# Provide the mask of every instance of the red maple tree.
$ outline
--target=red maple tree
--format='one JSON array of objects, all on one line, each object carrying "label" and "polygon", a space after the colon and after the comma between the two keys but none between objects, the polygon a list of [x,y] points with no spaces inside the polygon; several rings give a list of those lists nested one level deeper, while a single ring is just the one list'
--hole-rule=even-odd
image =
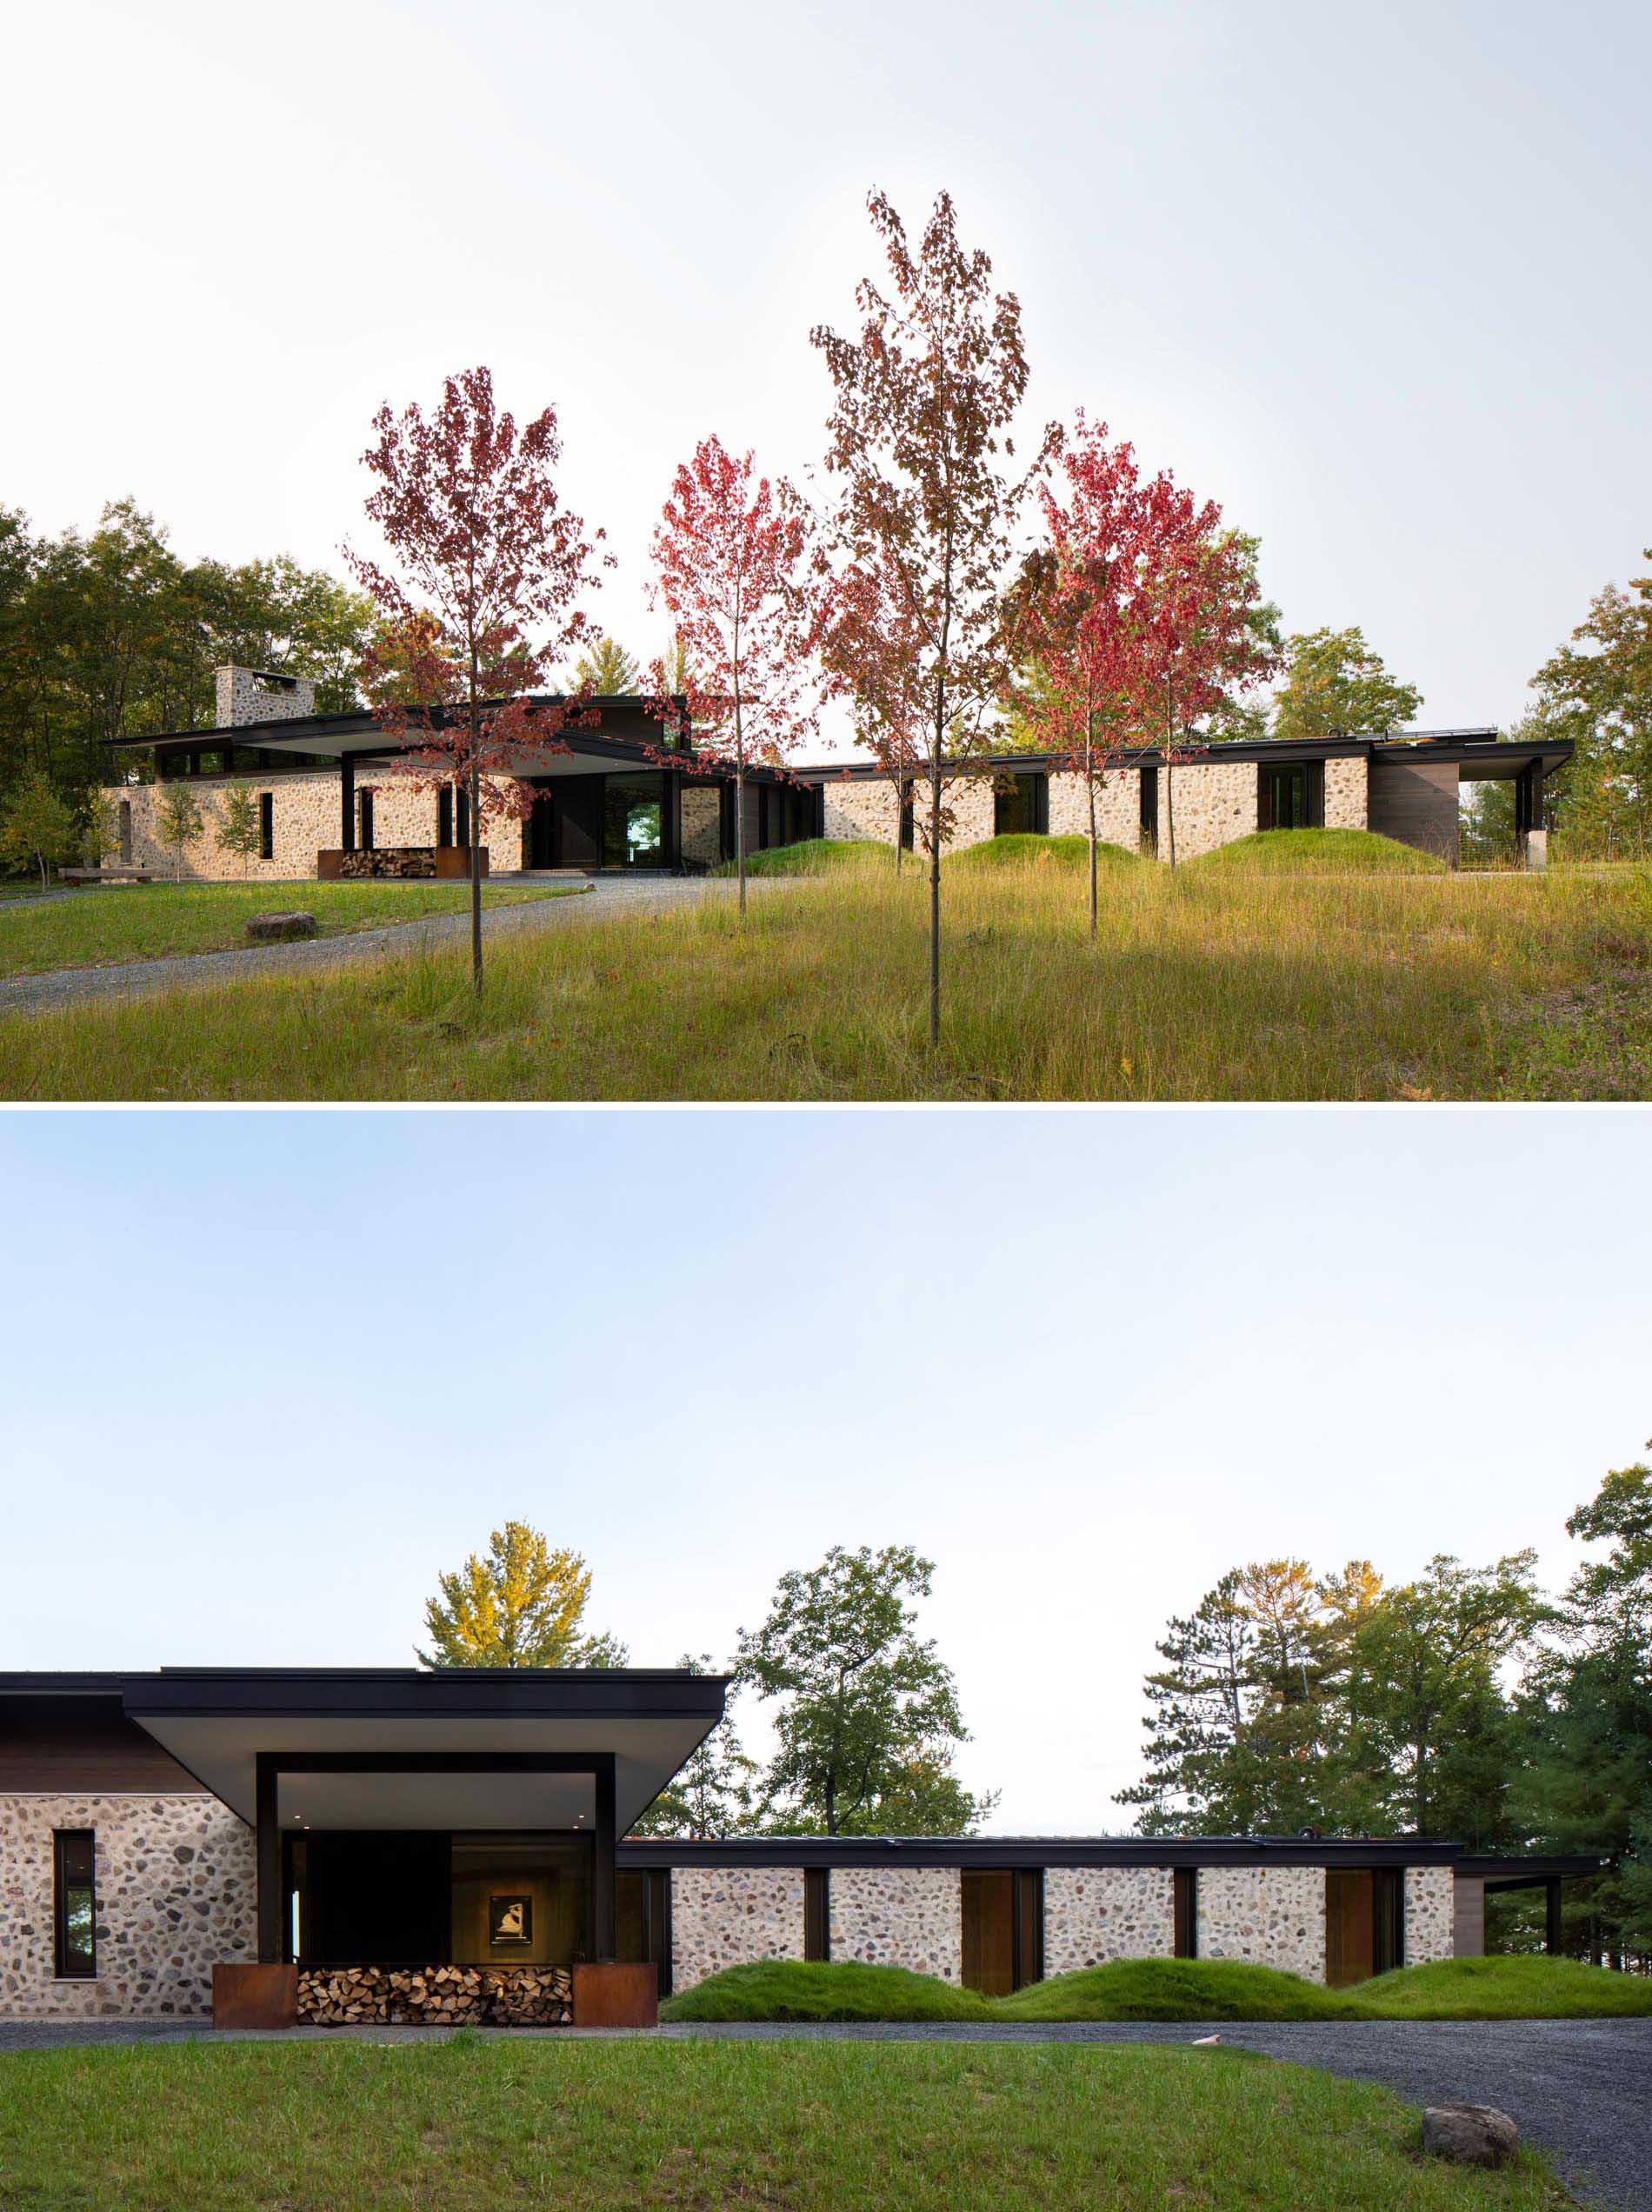
[{"label": "red maple tree", "polygon": [[1109,445],[1105,423],[1090,424],[1081,410],[1061,456],[1066,497],[1046,483],[1038,486],[1046,539],[1028,558],[1010,597],[1010,622],[1017,649],[1036,671],[1036,688],[1023,706],[1047,750],[1084,781],[1088,806],[1089,928],[1097,930],[1098,800],[1126,745],[1139,743],[1153,670],[1146,649],[1151,619],[1161,601],[1164,573],[1177,548],[1163,528],[1169,516],[1155,487],[1142,485],[1131,444]]},{"label": "red maple tree", "polygon": [[[692,460],[679,466],[651,543],[656,575],[650,596],[669,612],[676,628],[677,670],[655,663],[651,706],[669,734],[657,756],[667,767],[688,772],[708,760],[725,762],[734,771],[738,911],[746,914],[744,776],[752,765],[785,771],[790,750],[816,731],[818,715],[809,648],[818,625],[809,514],[789,482],[757,475],[751,450],[736,459],[713,435],[696,444]],[[685,711],[693,734],[691,754],[671,744]],[[672,676],[685,672],[686,683],[673,690]]]},{"label": "red maple tree", "polygon": [[1236,532],[1222,528],[1222,509],[1214,502],[1199,503],[1164,471],[1149,486],[1149,530],[1163,549],[1148,597],[1142,653],[1146,694],[1155,703],[1154,718],[1162,729],[1169,863],[1176,867],[1174,769],[1189,755],[1178,745],[1178,733],[1277,669],[1277,654],[1251,623],[1261,593],[1244,542]]},{"label": "red maple tree", "polygon": [[895,864],[898,875],[905,849],[904,824],[917,776],[925,763],[929,694],[923,678],[923,636],[900,570],[886,549],[877,548],[833,578],[821,602],[819,643],[828,693],[849,703],[856,741],[870,752],[892,790],[896,825]]},{"label": "red maple tree", "polygon": [[938,1046],[941,997],[941,852],[945,835],[944,786],[975,749],[983,718],[996,708],[1010,676],[1003,602],[1020,504],[1059,436],[1050,427],[1029,469],[1011,475],[1003,465],[1015,454],[1011,430],[1029,376],[1016,296],[992,291],[989,257],[960,244],[951,196],[939,195],[915,251],[898,214],[884,194],[874,191],[867,204],[889,265],[890,296],[867,278],[856,290],[863,325],[853,336],[820,326],[810,336],[823,353],[836,392],[826,466],[839,489],[831,529],[839,579],[870,570],[868,590],[895,592],[898,619],[868,628],[867,650],[888,652],[891,663],[876,687],[889,697],[922,699],[926,754],[929,910],[929,1036]]},{"label": "red maple tree", "polygon": [[366,671],[379,725],[400,749],[396,768],[421,788],[455,787],[468,796],[474,986],[482,990],[481,845],[485,820],[526,817],[535,795],[523,778],[568,748],[559,732],[588,716],[586,694],[542,700],[531,696],[564,655],[593,643],[598,634],[575,602],[600,580],[591,572],[600,530],[588,541],[583,520],[563,509],[555,480],[562,449],[555,408],[548,407],[523,428],[496,407],[490,370],[483,366],[445,378],[441,400],[428,419],[416,402],[397,415],[385,403],[374,418],[375,441],[362,458],[378,485],[364,503],[395,563],[388,568],[343,548],[346,560],[380,612],[382,634]]}]

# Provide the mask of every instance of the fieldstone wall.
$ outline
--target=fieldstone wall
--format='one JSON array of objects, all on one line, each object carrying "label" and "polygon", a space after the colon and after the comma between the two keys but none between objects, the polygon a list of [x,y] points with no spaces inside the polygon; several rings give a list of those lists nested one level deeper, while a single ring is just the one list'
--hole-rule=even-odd
[{"label": "fieldstone wall", "polygon": [[[200,2017],[211,2013],[211,1966],[256,1958],[256,1873],[251,1830],[218,1801],[202,1791],[169,1796],[32,1794],[0,1796],[0,2017]],[[95,1831],[96,1979],[54,1980],[53,1832],[71,1828]]]},{"label": "fieldstone wall", "polygon": [[716,866],[720,861],[720,795],[717,788],[684,783],[681,795],[681,851],[683,861],[708,867]]},{"label": "fieldstone wall", "polygon": [[1047,1976],[1125,1958],[1169,1957],[1174,1955],[1175,1934],[1172,1870],[1168,1867],[1115,1867],[1094,1868],[1048,1867],[1044,1875],[1044,1959]]},{"label": "fieldstone wall", "polygon": [[[1169,770],[1174,809],[1175,851],[1177,861],[1194,858],[1228,842],[1256,831],[1258,768],[1254,761],[1239,763],[1211,762],[1176,765]],[[1158,842],[1161,857],[1169,861],[1170,848],[1170,812],[1165,788],[1166,770],[1160,770]]]},{"label": "fieldstone wall", "polygon": [[1455,1873],[1450,1867],[1408,1867],[1404,1872],[1404,1964],[1412,1965],[1447,1959],[1455,1955]]},{"label": "fieldstone wall", "polygon": [[1202,1959],[1230,1959],[1274,1967],[1322,1983],[1325,1978],[1325,1878],[1323,1867],[1201,1867],[1198,1871],[1198,1955]]},{"label": "fieldstone wall", "polygon": [[962,1893],[958,1870],[946,1868],[832,1868],[829,1886],[829,1955],[834,1962],[848,1960],[901,1967],[959,1983],[962,1972]]},{"label": "fieldstone wall", "polygon": [[[1140,770],[1132,769],[1109,770],[1096,794],[1097,832],[1100,838],[1136,852],[1140,845]],[[1052,773],[1049,781],[1049,831],[1052,836],[1072,835],[1089,836],[1089,807],[1085,777],[1073,773]]]},{"label": "fieldstone wall", "polygon": [[898,832],[898,811],[893,785],[886,779],[853,781],[828,777],[823,785],[823,833],[829,838],[878,840],[894,846]]},{"label": "fieldstone wall", "polygon": [[1323,825],[1326,829],[1366,829],[1368,825],[1368,798],[1369,763],[1365,757],[1327,760],[1324,763]]},{"label": "fieldstone wall", "polygon": [[[191,792],[203,820],[203,835],[183,848],[181,874],[184,881],[303,881],[315,879],[317,850],[339,847],[343,836],[337,773],[319,771],[261,778],[252,774],[105,788],[109,817],[103,864],[119,862],[118,809],[123,800],[131,809],[131,865],[170,880],[178,863],[173,849],[159,835],[160,810],[166,792],[180,787]],[[372,789],[375,845],[435,845],[437,836],[437,798],[433,791],[417,790],[406,776],[381,772],[376,779],[359,776],[356,790]],[[273,856],[270,861],[229,853],[217,842],[226,788],[238,783],[273,794]],[[487,820],[483,830],[492,876],[522,867],[523,824],[513,816]]]},{"label": "fieldstone wall", "polygon": [[670,1871],[673,1989],[679,1993],[718,1970],[764,1959],[803,1959],[804,1923],[804,1878],[802,1868],[674,1867]]},{"label": "fieldstone wall", "polygon": [[315,713],[315,683],[309,677],[271,677],[268,672],[227,665],[215,670],[216,710],[218,727],[310,716]]}]

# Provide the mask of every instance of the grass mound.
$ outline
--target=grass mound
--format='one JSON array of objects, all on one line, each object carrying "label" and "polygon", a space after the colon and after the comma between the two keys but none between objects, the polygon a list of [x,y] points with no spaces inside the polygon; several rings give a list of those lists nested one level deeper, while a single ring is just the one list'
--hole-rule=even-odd
[{"label": "grass mound", "polygon": [[[1026,866],[1062,870],[1088,866],[1089,841],[1082,836],[1053,836],[1019,833],[998,836],[964,848],[949,856],[949,866],[956,869],[980,870]],[[1118,845],[1101,840],[1096,849],[1099,870],[1129,870],[1139,864],[1139,856]]]},{"label": "grass mound", "polygon": [[1575,1961],[1542,1956],[1462,1957],[1395,1970],[1362,1984],[1352,1993],[1362,2017],[1396,2019],[1570,2018],[1652,2016],[1652,1978],[1592,1967]]},{"label": "grass mound", "polygon": [[1217,869],[1271,873],[1318,874],[1368,873],[1405,875],[1443,875],[1449,872],[1444,861],[1381,835],[1362,830],[1306,829],[1256,832],[1220,846],[1189,863],[1202,869]]},{"label": "grass mound", "polygon": [[1348,2019],[1356,2015],[1347,1995],[1274,1969],[1229,1961],[1147,1959],[1116,1962],[1054,1976],[990,2003],[992,2015],[1006,2021],[1249,2021]]},{"label": "grass mound", "polygon": [[[803,840],[792,844],[747,854],[746,860],[747,876],[805,876],[829,875],[876,862],[893,872],[893,848],[878,841],[820,837]],[[738,874],[735,862],[719,863],[709,873],[720,877],[733,878]]]},{"label": "grass mound", "polygon": [[1072,2022],[1235,2022],[1652,2016],[1652,1981],[1541,1956],[1455,1960],[1401,1969],[1340,1991],[1271,1968],[1231,1961],[1148,1959],[1116,1962],[1053,1976],[996,2000],[925,1975],[885,1966],[769,1961],[726,1969],[661,2005],[666,2022],[988,2022],[1038,2023]]},{"label": "grass mound", "polygon": [[817,1963],[770,1960],[725,1969],[661,2004],[660,2017],[667,2022],[807,2022],[982,2021],[994,2016],[991,2002],[935,1977],[896,1968],[854,1962]]}]

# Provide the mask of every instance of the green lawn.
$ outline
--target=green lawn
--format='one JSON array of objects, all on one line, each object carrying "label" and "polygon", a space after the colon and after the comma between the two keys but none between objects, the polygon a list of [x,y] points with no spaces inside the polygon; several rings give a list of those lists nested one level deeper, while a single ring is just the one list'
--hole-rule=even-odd
[{"label": "green lawn", "polygon": [[1410,1968],[1339,1991],[1268,1968],[1228,1961],[1131,1960],[1056,1975],[996,2001],[928,1975],[877,1965],[768,1961],[724,1970],[662,2005],[666,2021],[1207,2022],[1232,2021],[1617,2017],[1652,2015],[1652,1980],[1542,1956],[1455,1960]]},{"label": "green lawn", "polygon": [[595,2212],[716,2212],[734,2206],[814,2212],[872,2207],[909,2212],[1019,2212],[1022,2207],[1107,2207],[1107,2212],[1301,2212],[1307,2207],[1369,2212],[1556,2212],[1569,2201],[1531,2155],[1500,2175],[1475,2175],[1422,2157],[1418,2116],[1385,2090],[1224,2049],[1040,2046],[583,2042],[460,2037],[443,2044],[310,2043],[83,2048],[0,2057],[0,2204],[133,2212],[471,2212],[562,2206]]},{"label": "green lawn", "polygon": [[[814,879],[756,888],[743,928],[729,897],[501,939],[490,953],[486,996],[476,1004],[462,945],[326,974],[270,977],[0,1020],[0,1095],[37,1099],[485,1099],[1064,1100],[1644,1098],[1652,1095],[1652,867],[1488,876],[1282,874],[1242,869],[1121,867],[1104,878],[1099,937],[1089,937],[1083,870],[1012,867],[949,871],[944,897],[943,1044],[931,1056],[925,1034],[926,888],[916,867],[896,876],[885,859]],[[12,931],[46,923],[46,911],[8,917]],[[111,907],[134,894],[90,894]]]},{"label": "green lawn", "polygon": [[[815,838],[746,855],[747,877],[818,876],[879,866],[894,873],[895,859],[893,847],[875,841],[853,839]],[[738,872],[736,862],[721,863],[709,872],[719,877],[734,878]]]},{"label": "green lawn", "polygon": [[[946,858],[943,866],[952,873],[1026,867],[1056,870],[1089,869],[1089,843],[1086,836],[1073,835],[1038,835],[1019,833],[997,836],[965,848]],[[1097,841],[1098,871],[1131,869],[1147,865],[1139,854],[1104,840]]]},{"label": "green lawn", "polygon": [[[130,885],[87,889],[28,909],[0,911],[0,977],[123,963],[244,945],[244,923],[252,915],[299,908],[316,916],[318,935],[331,936],[468,909],[470,887],[465,883],[369,881],[334,883]],[[578,887],[484,887],[484,904],[503,905],[550,896],[563,896]]]}]

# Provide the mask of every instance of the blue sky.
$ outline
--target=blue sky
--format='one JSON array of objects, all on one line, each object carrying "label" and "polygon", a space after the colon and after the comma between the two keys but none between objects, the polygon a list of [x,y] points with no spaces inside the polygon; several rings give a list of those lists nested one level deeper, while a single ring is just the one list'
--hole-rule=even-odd
[{"label": "blue sky", "polygon": [[1141,1679],[1166,1616],[1189,1608],[1228,1565],[1291,1549],[1325,1568],[1364,1555],[1401,1577],[1443,1549],[1478,1561],[1532,1543],[1555,1581],[1573,1561],[1562,1520],[1652,1429],[1646,1263],[1652,1215],[1643,1116],[1503,1109],[1483,1112],[755,1112],[15,1114],[0,1123],[10,1262],[0,1286],[0,1430],[7,1464],[2,1667],[408,1662],[434,1577],[512,1516],[584,1552],[596,1575],[591,1620],[623,1636],[641,1663],[729,1649],[788,1567],[813,1563],[830,1542],[914,1542],[938,1562],[928,1624],[956,1669],[973,1742],[965,1773],[1004,1792],[1000,1827],[1070,1832],[1122,1824],[1109,1795],[1136,1775]]},{"label": "blue sky", "polygon": [[1652,537],[1652,296],[1639,243],[1652,176],[1652,11],[1623,0],[1396,0],[1363,10],[1302,0],[1100,0],[989,8],[960,0],[834,0],[833,6],[603,6],[298,0],[270,17],[186,0],[128,7],[59,0],[9,27],[14,102],[1,148],[6,292],[29,335],[4,360],[0,492],[47,528],[92,523],[100,501],[129,491],[172,524],[180,551],[243,558],[283,548],[322,563],[360,523],[360,452],[378,402],[433,395],[442,373],[485,359],[517,409],[561,404],[570,492],[621,558],[598,610],[634,650],[660,642],[641,604],[647,539],[676,463],[710,430],[798,474],[820,454],[828,393],[809,328],[851,318],[854,282],[873,264],[864,195],[882,184],[916,224],[941,185],[1023,303],[1034,374],[1029,424],[1083,405],[1262,538],[1262,580],[1293,629],[1361,624],[1438,727],[1509,720],[1533,671]]}]

